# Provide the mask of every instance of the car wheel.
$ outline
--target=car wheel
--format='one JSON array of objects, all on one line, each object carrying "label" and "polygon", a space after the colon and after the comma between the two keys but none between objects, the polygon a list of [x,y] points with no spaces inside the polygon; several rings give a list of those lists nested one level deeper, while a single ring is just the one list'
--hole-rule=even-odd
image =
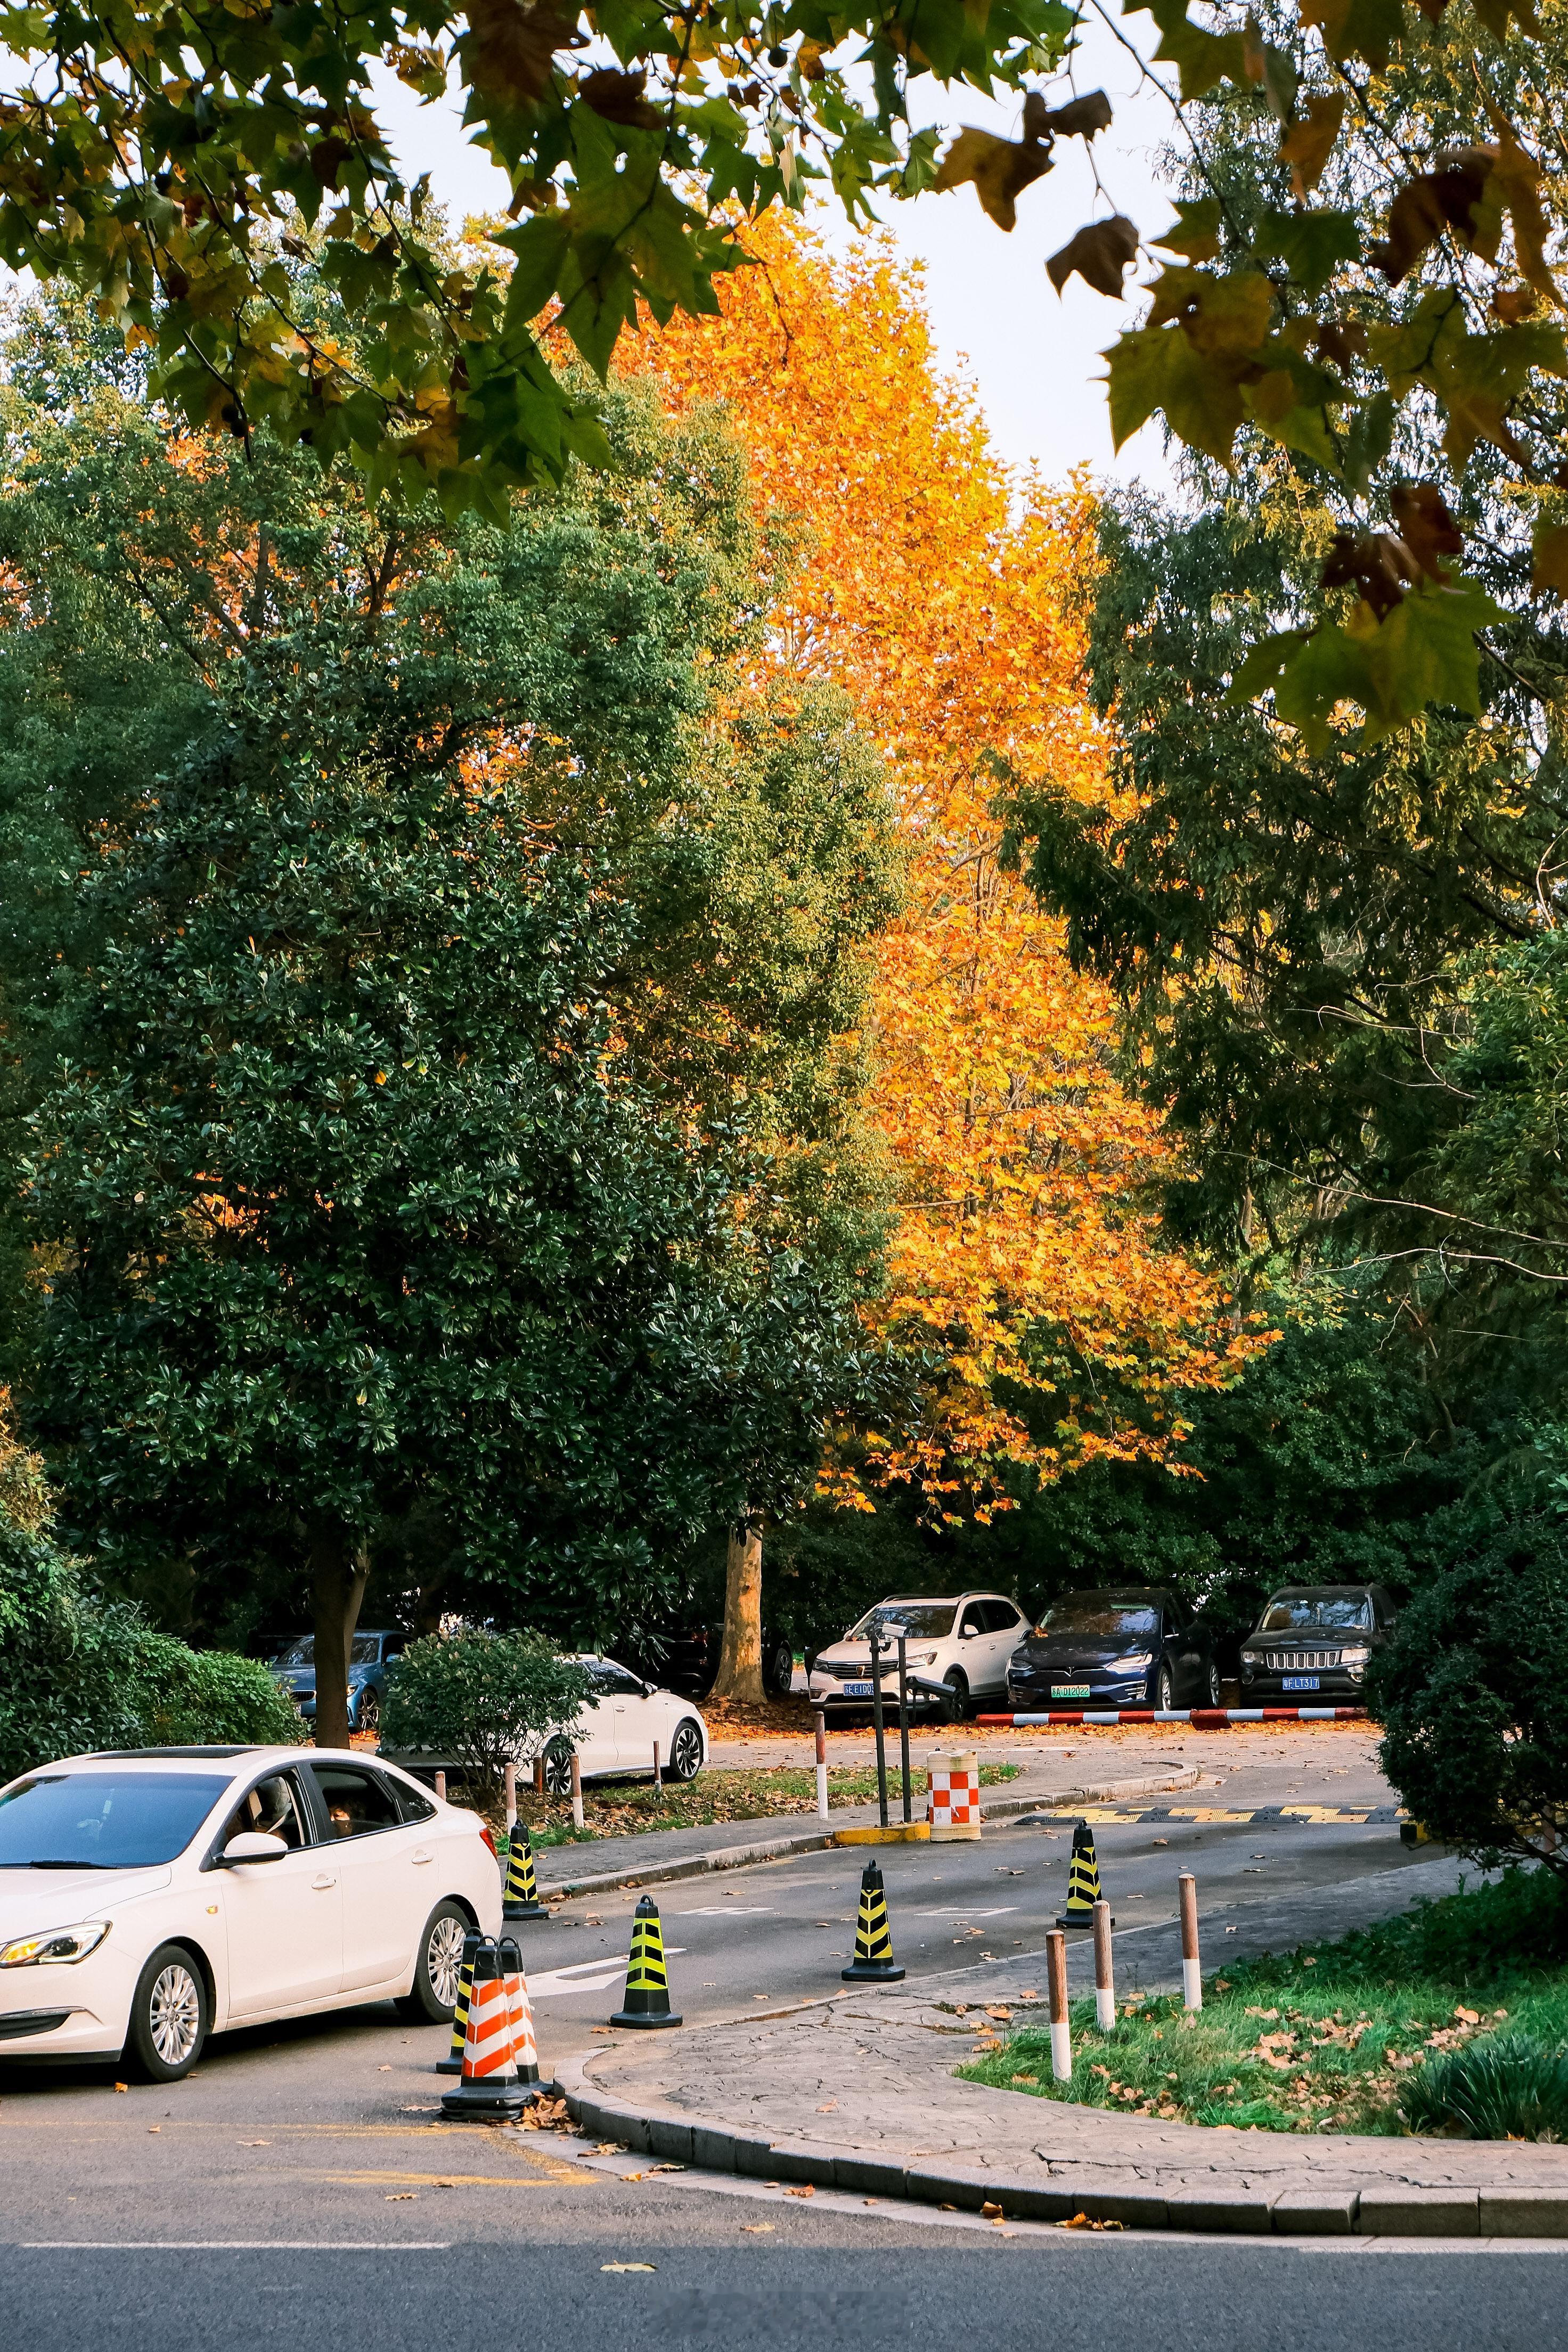
[{"label": "car wheel", "polygon": [[793,1645],[780,1639],[769,1648],[763,1660],[762,1677],[764,1689],[771,1696],[783,1697],[790,1696],[794,1678],[795,1660]]},{"label": "car wheel", "polygon": [[1153,1705],[1158,1711],[1168,1712],[1173,1708],[1174,1699],[1174,1687],[1172,1671],[1168,1664],[1161,1664],[1155,1678]]},{"label": "car wheel", "polygon": [[437,1906],[423,1929],[409,1994],[399,1999],[395,2004],[401,2015],[414,2022],[450,2024],[455,2011],[464,1940],[472,1924],[457,1903],[447,1900]]},{"label": "car wheel", "polygon": [[142,1970],[133,1995],[124,2054],[142,2080],[168,2084],[184,2078],[197,2063],[210,2029],[211,2011],[202,1970],[191,1953],[177,1945],[166,1944],[154,1952]]},{"label": "car wheel", "polygon": [[966,1677],[961,1669],[952,1668],[944,1675],[944,1684],[949,1696],[942,1704],[942,1720],[950,1726],[967,1719],[970,1706],[970,1690]]},{"label": "car wheel", "polygon": [[366,1690],[362,1696],[357,1723],[354,1727],[362,1734],[376,1734],[379,1729],[381,1709],[378,1696],[374,1690]]},{"label": "car wheel", "polygon": [[677,1727],[671,1738],[668,1768],[668,1777],[682,1782],[689,1782],[696,1777],[702,1764],[702,1740],[699,1726],[689,1718],[684,1718]]},{"label": "car wheel", "polygon": [[564,1737],[557,1736],[547,1744],[543,1751],[544,1782],[546,1794],[557,1798],[569,1797],[571,1793],[573,1748]]},{"label": "car wheel", "polygon": [[1209,1708],[1216,1710],[1220,1707],[1222,1699],[1221,1678],[1217,1664],[1211,1659],[1207,1669],[1206,1686],[1207,1693],[1206,1704]]}]

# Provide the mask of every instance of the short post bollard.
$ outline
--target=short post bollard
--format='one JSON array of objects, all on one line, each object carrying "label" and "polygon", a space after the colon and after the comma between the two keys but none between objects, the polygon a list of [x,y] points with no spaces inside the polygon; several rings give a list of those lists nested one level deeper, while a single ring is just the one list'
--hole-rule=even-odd
[{"label": "short post bollard", "polygon": [[533,1787],[535,1794],[542,1799],[546,1795],[544,1758],[542,1751],[534,1759],[533,1773]]},{"label": "short post bollard", "polygon": [[580,1830],[584,1826],[580,1759],[578,1753],[574,1749],[571,1758],[571,1798],[574,1826]]},{"label": "short post bollard", "polygon": [[902,1819],[907,1825],[912,1821],[908,1667],[907,1663],[907,1627],[900,1622],[896,1628],[901,1782],[902,1786]]},{"label": "short post bollard", "polygon": [[509,1761],[504,1768],[504,1804],[507,1832],[510,1839],[511,1828],[517,1817],[516,1780],[516,1764]]},{"label": "short post bollard", "polygon": [[1195,1876],[1188,1872],[1178,1874],[1183,1958],[1184,2002],[1189,2011],[1200,2011],[1203,2005]]},{"label": "short post bollard", "polygon": [[1068,2000],[1066,1933],[1054,1928],[1047,1933],[1051,2058],[1053,2078],[1059,2082],[1069,2081],[1073,2071]]},{"label": "short post bollard", "polygon": [[1116,2015],[1112,1955],[1111,1916],[1109,1903],[1101,1899],[1094,1903],[1092,1927],[1096,1984],[1096,2023],[1101,2032],[1109,2032],[1114,2027]]},{"label": "short post bollard", "polygon": [[656,1790],[662,1790],[662,1780],[660,1763],[660,1750],[658,1741],[655,1740],[653,1744],[653,1782]]},{"label": "short post bollard", "polygon": [[434,1792],[438,1801],[445,1802],[447,1799],[447,1776],[444,1769],[437,1769],[434,1778]]},{"label": "short post bollard", "polygon": [[815,1723],[816,1814],[823,1821],[827,1820],[829,1811],[827,1791],[825,1708],[819,1706],[814,1708]]},{"label": "short post bollard", "polygon": [[885,1830],[889,1825],[889,1816],[881,1672],[881,1657],[884,1645],[878,1622],[874,1620],[868,1633],[873,1723],[878,1788],[879,1826]]}]

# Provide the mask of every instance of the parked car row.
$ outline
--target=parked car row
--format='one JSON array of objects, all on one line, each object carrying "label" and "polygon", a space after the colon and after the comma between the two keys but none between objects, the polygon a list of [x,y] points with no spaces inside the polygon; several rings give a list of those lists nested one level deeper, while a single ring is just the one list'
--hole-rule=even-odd
[{"label": "parked car row", "polygon": [[[811,1659],[807,1679],[811,1698],[831,1717],[866,1709],[872,1700],[870,1637],[874,1628],[886,1642],[880,1675],[884,1705],[898,1700],[898,1670],[891,1642],[902,1627],[910,1705],[951,1722],[988,1703],[1018,1711],[1219,1706],[1222,1675],[1213,1632],[1202,1616],[1167,1590],[1121,1587],[1071,1592],[1051,1601],[1033,1625],[1005,1595],[984,1592],[887,1599]],[[1240,1649],[1243,1703],[1359,1697],[1372,1655],[1391,1635],[1396,1614],[1389,1595],[1378,1585],[1289,1586],[1275,1593]]]}]

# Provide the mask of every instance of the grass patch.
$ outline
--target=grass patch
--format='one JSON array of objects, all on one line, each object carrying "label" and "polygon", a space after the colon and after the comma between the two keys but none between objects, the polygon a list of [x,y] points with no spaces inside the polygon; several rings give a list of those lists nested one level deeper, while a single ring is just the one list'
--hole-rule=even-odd
[{"label": "grass patch", "polygon": [[1065,2084],[1052,2081],[1048,2035],[1038,2009],[983,2011],[994,2040],[963,2073],[967,2079],[1121,2112],[1214,2126],[1298,2132],[1444,2132],[1469,2137],[1568,2137],[1568,1895],[1544,1872],[1510,1871],[1496,1885],[1458,1893],[1342,1941],[1240,1964],[1205,1982],[1204,2011],[1191,2016],[1173,1994],[1126,2000],[1110,2033],[1097,2031],[1092,2000],[1072,2004],[1074,2073]]},{"label": "grass patch", "polygon": [[[702,1826],[787,1814],[809,1815],[816,1812],[816,1769],[774,1768],[704,1772],[689,1784],[589,1784],[584,1790],[584,1828],[574,1831],[568,1801],[540,1799],[530,1788],[519,1790],[519,1808],[535,1848],[690,1826]],[[829,1811],[876,1801],[876,1770],[857,1766],[828,1768]],[[1021,1767],[1004,1764],[980,1766],[981,1785],[995,1785],[1016,1777]],[[895,1818],[902,1807],[896,1773],[889,1774],[889,1807]],[[916,1790],[917,1818],[923,1808],[923,1790]]]}]

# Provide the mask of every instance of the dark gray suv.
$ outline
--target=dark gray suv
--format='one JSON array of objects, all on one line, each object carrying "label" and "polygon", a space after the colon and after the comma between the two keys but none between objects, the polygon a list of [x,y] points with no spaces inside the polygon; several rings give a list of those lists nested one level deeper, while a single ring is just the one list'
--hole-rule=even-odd
[{"label": "dark gray suv", "polygon": [[1263,1611],[1258,1625],[1241,1645],[1241,1687],[1244,1705],[1339,1702],[1360,1705],[1368,1664],[1375,1652],[1386,1644],[1395,1622],[1395,1606],[1384,1588],[1375,1584],[1291,1585],[1278,1591]]}]

